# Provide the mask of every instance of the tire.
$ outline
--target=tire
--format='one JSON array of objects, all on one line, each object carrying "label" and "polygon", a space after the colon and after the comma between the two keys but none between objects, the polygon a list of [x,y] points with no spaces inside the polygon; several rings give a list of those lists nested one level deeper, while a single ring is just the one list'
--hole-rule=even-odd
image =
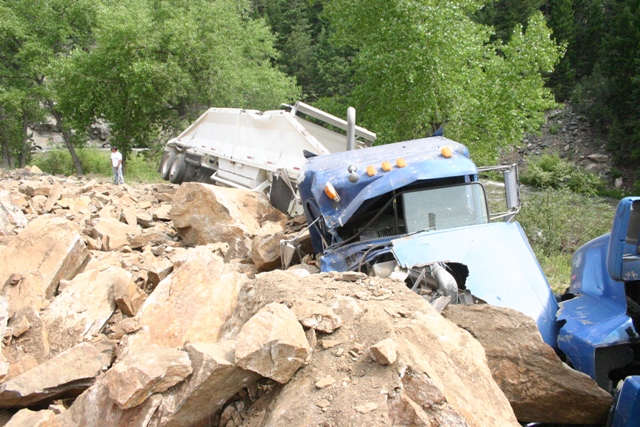
[{"label": "tire", "polygon": [[186,167],[186,171],[184,176],[182,182],[191,182],[196,181],[197,174],[199,169],[195,166],[191,164],[187,164]]},{"label": "tire", "polygon": [[161,160],[159,172],[160,172],[163,180],[169,180],[172,165],[175,159],[175,152],[171,151],[167,151],[163,156],[162,160]]},{"label": "tire", "polygon": [[178,184],[182,183],[186,172],[187,166],[184,154],[178,154],[171,165],[169,176],[169,180],[171,183]]}]

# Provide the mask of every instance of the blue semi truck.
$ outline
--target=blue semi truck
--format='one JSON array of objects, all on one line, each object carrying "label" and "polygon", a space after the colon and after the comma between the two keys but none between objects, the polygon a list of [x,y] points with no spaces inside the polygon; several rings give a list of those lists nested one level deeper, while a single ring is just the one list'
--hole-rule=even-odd
[{"label": "blue semi truck", "polygon": [[[434,305],[480,301],[524,312],[535,320],[544,340],[577,369],[591,376],[599,385],[616,396],[608,426],[627,427],[640,426],[640,372],[640,260],[639,256],[640,198],[624,199],[619,205],[612,232],[587,244],[575,253],[571,286],[560,302],[551,290],[521,227],[514,218],[520,207],[519,185],[516,165],[478,168],[471,159],[465,146],[439,135],[426,138],[320,156],[307,153],[308,163],[297,183],[314,250],[323,271],[361,271],[373,276],[399,278]],[[489,170],[503,174],[506,211],[491,213],[486,188],[478,178]]]}]

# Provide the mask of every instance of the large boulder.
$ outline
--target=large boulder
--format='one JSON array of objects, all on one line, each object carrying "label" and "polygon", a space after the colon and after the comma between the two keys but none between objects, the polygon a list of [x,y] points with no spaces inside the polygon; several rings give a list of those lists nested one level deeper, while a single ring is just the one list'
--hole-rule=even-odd
[{"label": "large boulder", "polygon": [[[491,375],[482,346],[468,333],[445,319],[432,307],[400,282],[356,276],[354,281],[341,281],[341,275],[323,274],[301,278],[290,272],[275,271],[257,275],[255,281],[242,288],[234,314],[225,326],[223,336],[229,339],[237,336],[251,318],[273,302],[291,307],[318,304],[331,308],[342,321],[341,326],[329,334],[318,334],[312,358],[297,371],[288,383],[274,388],[263,411],[248,411],[246,425],[278,425],[285,413],[288,426],[326,425],[415,426],[447,425],[472,426],[519,426],[508,402]],[[368,349],[386,339],[392,339],[396,344],[396,361],[384,366],[373,359]]]},{"label": "large boulder", "polygon": [[43,215],[33,220],[5,247],[0,250],[0,286],[9,286],[7,283],[14,274],[33,273],[37,272],[42,278],[42,289],[44,294],[48,299],[52,298],[61,279],[71,279],[82,269],[89,259],[89,252],[80,234],[70,221],[60,218]]},{"label": "large boulder", "polygon": [[219,340],[222,327],[231,315],[236,305],[238,292],[241,285],[247,281],[246,276],[236,273],[232,265],[225,264],[222,258],[207,247],[203,246],[187,250],[182,257],[175,262],[173,272],[158,284],[155,290],[145,301],[136,316],[141,326],[140,330],[125,337],[124,342],[125,352],[145,347],[151,344],[180,348],[188,342],[206,342],[213,343]]},{"label": "large boulder", "polygon": [[184,243],[191,246],[220,242],[228,243],[230,248],[227,254],[227,259],[242,258],[248,259],[251,255],[252,239],[267,221],[280,222],[283,228],[286,217],[272,206],[264,194],[242,189],[228,188],[199,183],[183,183],[174,195],[170,215],[173,223]]},{"label": "large boulder", "polygon": [[533,319],[515,310],[483,304],[476,305],[451,305],[445,309],[443,315],[464,329],[469,331],[484,347],[493,376],[509,400],[518,419],[523,422],[537,422],[605,425],[612,400],[611,395],[601,388],[587,375],[572,369],[561,361],[551,347],[544,343]]},{"label": "large boulder", "polygon": [[34,405],[42,405],[58,398],[75,397],[93,384],[97,375],[110,366],[113,350],[113,346],[106,338],[92,343],[82,343],[0,385],[0,408],[22,408]]}]

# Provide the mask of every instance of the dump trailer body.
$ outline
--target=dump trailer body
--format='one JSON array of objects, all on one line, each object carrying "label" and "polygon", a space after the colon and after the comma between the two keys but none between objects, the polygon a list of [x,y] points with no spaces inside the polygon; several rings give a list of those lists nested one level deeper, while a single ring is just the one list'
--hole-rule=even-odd
[{"label": "dump trailer body", "polygon": [[[333,128],[348,128],[345,121],[302,103],[298,103],[286,110],[261,111],[232,108],[210,108],[179,135],[166,143],[165,152],[159,169],[164,179],[177,183],[189,181],[208,181],[222,185],[259,191],[268,194],[276,207],[290,214],[301,213],[297,196],[297,180],[306,161],[305,152],[309,155],[322,155],[347,149],[346,136]],[[375,138],[375,134],[359,127],[355,127],[355,147],[360,148],[370,144]]]},{"label": "dump trailer body", "polygon": [[558,339],[559,347],[573,367],[594,379],[600,387],[614,394],[616,399],[610,415],[609,425],[620,427],[638,426],[640,422],[640,221],[640,196],[622,199],[618,206],[611,233],[600,236],[578,249],[573,256],[571,282],[561,304],[558,319],[561,323]]},{"label": "dump trailer body", "polygon": [[470,158],[466,146],[439,136],[310,158],[299,188],[315,252],[319,256],[321,271],[363,271],[373,275],[402,277],[413,290],[422,290],[431,297],[448,291],[441,288],[430,293],[434,286],[433,273],[438,266],[444,266],[455,279],[459,295],[453,295],[454,300],[470,292],[473,297],[499,306],[513,308],[531,316],[536,322],[546,342],[556,348],[557,327],[556,318],[557,302],[518,222],[491,222],[484,188],[478,180],[479,169]]}]

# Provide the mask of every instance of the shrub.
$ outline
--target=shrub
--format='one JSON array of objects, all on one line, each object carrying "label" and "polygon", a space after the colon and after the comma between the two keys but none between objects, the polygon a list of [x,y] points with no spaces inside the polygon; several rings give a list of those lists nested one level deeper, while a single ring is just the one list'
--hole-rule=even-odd
[{"label": "shrub", "polygon": [[521,177],[521,181],[526,184],[543,189],[558,189],[567,188],[574,192],[589,195],[597,195],[599,188],[603,187],[603,181],[598,175],[578,169],[570,163],[561,158],[556,154],[552,155],[544,155],[540,157],[528,159],[526,169]]}]

